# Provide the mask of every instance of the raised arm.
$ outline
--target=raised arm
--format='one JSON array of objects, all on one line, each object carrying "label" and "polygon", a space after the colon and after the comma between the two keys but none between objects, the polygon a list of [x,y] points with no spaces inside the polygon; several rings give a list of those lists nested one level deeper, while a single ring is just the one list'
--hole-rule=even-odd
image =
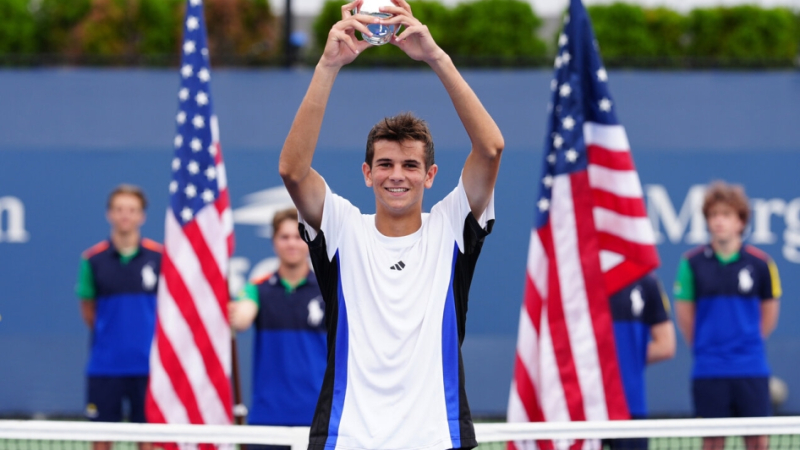
[{"label": "raised arm", "polygon": [[477,219],[484,212],[491,198],[498,173],[501,154],[504,147],[503,137],[498,127],[475,93],[463,78],[448,55],[436,44],[426,26],[413,17],[410,6],[405,0],[392,0],[396,6],[381,8],[396,15],[392,18],[384,21],[403,25],[407,28],[392,40],[393,44],[399,47],[413,59],[426,62],[437,74],[449,95],[473,146],[464,167],[462,178],[472,213]]},{"label": "raised arm", "polygon": [[369,46],[367,42],[356,40],[355,30],[370,34],[365,24],[374,22],[378,19],[365,15],[352,15],[350,11],[360,5],[361,0],[342,6],[342,20],[336,23],[330,31],[322,57],[316,67],[313,77],[306,94],[297,112],[281,153],[279,165],[279,172],[289,193],[301,216],[318,231],[321,223],[325,193],[325,187],[323,179],[311,166],[327,103],[336,77],[341,67],[353,61],[359,53]]}]

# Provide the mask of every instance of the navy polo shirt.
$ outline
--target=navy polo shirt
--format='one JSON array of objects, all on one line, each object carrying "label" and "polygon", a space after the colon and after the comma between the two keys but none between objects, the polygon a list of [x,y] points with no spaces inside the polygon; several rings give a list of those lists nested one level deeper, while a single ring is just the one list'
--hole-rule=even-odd
[{"label": "navy polo shirt", "polygon": [[101,242],[84,252],[81,275],[77,289],[78,296],[85,300],[95,302],[95,320],[91,336],[91,352],[87,370],[88,376],[145,376],[149,374],[149,355],[154,333],[156,310],[156,297],[161,260],[161,245],[144,238],[133,255],[121,255],[109,240]]},{"label": "navy polo shirt", "polygon": [[765,344],[761,334],[761,301],[780,297],[781,291],[777,269],[773,261],[763,252],[748,244],[726,261],[715,253],[709,244],[688,252],[681,261],[675,286],[675,295],[677,301],[694,301],[696,305],[693,348],[694,356],[693,378],[719,378],[766,377],[771,374],[766,358]]},{"label": "navy polo shirt", "polygon": [[256,333],[254,351],[253,398],[248,420],[250,424],[294,426],[307,426],[311,423],[325,373],[327,357],[326,332],[324,313],[325,307],[314,272],[309,272],[307,279],[297,287],[287,286],[276,273],[246,288],[244,300],[257,301],[259,308],[255,321]]},{"label": "navy polo shirt", "polygon": [[652,326],[669,320],[669,301],[658,279],[652,275],[648,275],[626,287],[609,298],[614,326],[615,341],[620,370],[629,411],[633,417],[643,417],[647,415],[645,379],[644,372],[647,362],[647,348],[651,337],[650,330]]}]

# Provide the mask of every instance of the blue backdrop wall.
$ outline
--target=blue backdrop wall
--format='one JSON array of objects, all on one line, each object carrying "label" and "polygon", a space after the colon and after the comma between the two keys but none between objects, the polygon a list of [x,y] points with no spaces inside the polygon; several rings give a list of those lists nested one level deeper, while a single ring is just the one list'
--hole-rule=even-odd
[{"label": "blue backdrop wall", "polygon": [[[0,71],[0,414],[82,414],[88,339],[73,292],[81,252],[108,234],[104,208],[107,194],[120,181],[143,185],[152,200],[144,235],[162,240],[177,101],[178,74],[171,71],[64,70]],[[798,267],[800,263],[800,197],[797,170],[800,165],[800,73],[611,72],[610,83],[619,116],[627,130],[648,202],[648,210],[659,237],[662,265],[657,274],[670,286],[681,253],[707,239],[699,210],[703,184],[717,177],[745,184],[756,213],[747,237],[774,257],[781,272],[785,293],[779,327],[769,341],[769,357],[774,373],[789,384],[789,397],[780,412],[800,413],[800,373],[796,370],[800,349],[800,330],[792,324],[800,318]],[[536,196],[551,72],[547,71],[469,71],[464,74],[503,130],[507,146],[496,191],[498,221],[481,258],[473,284],[464,353],[470,402],[477,415],[500,415],[505,409],[511,376],[528,241]],[[287,202],[277,172],[278,152],[309,81],[311,71],[236,71],[214,71],[212,86],[235,212],[237,247],[232,276],[234,287],[251,275],[270,269],[272,250],[264,231],[273,210]],[[454,187],[470,145],[444,90],[430,71],[343,71],[332,94],[315,164],[334,189],[368,212],[375,211],[371,191],[363,186],[360,170],[366,133],[377,119],[408,109],[429,120],[436,142],[440,174],[426,198],[427,208]],[[652,414],[691,415],[689,390],[690,352],[680,340],[677,357],[648,369],[648,397]],[[251,336],[247,332],[239,337],[245,395],[249,399]]]}]

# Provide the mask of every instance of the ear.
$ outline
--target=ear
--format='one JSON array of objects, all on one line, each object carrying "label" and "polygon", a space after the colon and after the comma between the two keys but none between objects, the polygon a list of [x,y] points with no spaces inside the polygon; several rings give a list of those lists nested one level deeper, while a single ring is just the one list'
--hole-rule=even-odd
[{"label": "ear", "polygon": [[363,163],[362,164],[362,170],[364,177],[365,183],[367,187],[372,187],[373,185],[371,177],[371,167],[365,162]]},{"label": "ear", "polygon": [[431,188],[435,177],[438,172],[438,167],[435,163],[428,168],[426,175],[425,183],[424,184],[425,188]]}]

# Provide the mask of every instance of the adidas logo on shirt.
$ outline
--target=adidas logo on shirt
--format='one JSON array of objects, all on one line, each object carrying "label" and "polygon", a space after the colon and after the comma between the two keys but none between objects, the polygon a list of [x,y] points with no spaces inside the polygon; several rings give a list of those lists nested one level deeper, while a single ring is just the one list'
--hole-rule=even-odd
[{"label": "adidas logo on shirt", "polygon": [[404,262],[403,261],[399,261],[399,262],[391,266],[390,267],[391,270],[395,270],[402,271],[405,266]]}]

